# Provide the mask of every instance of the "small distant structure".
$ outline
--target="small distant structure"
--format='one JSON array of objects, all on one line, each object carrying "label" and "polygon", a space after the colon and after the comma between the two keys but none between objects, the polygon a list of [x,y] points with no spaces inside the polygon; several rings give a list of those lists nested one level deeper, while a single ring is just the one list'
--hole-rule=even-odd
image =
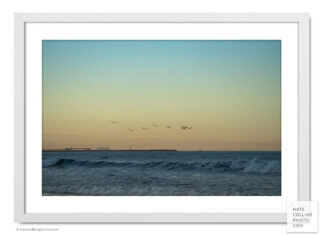
[{"label": "small distant structure", "polygon": [[74,148],[70,147],[72,148],[68,148],[68,150],[73,151],[90,151],[93,150],[89,147],[80,147]]},{"label": "small distant structure", "polygon": [[85,148],[81,147],[75,148],[71,147],[69,148],[65,148],[62,150],[67,151],[91,151],[91,148]]},{"label": "small distant structure", "polygon": [[99,147],[94,150],[103,151],[107,151],[111,149],[108,147]]}]

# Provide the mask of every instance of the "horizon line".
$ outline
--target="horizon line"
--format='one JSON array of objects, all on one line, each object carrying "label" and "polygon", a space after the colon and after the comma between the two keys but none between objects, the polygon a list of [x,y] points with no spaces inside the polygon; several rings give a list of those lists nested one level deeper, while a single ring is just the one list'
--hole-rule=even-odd
[{"label": "horizon line", "polygon": [[281,148],[280,150],[275,150],[267,149],[263,150],[249,149],[244,149],[240,150],[236,149],[228,149],[220,150],[214,149],[216,150],[192,149],[185,150],[177,149],[104,149],[78,148],[73,149],[73,148],[52,149],[45,148],[41,150],[44,152],[58,152],[62,151],[67,152],[79,152],[84,151],[82,152],[93,151],[103,151],[101,152],[108,151],[180,151],[193,151],[200,152],[204,151],[206,152],[210,151],[227,152],[225,151],[232,152],[245,152],[243,151],[250,152],[281,152]]}]

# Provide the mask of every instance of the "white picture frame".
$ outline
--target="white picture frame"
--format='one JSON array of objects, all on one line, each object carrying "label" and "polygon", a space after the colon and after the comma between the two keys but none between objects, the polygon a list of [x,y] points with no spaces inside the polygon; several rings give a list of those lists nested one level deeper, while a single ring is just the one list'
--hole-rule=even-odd
[{"label": "white picture frame", "polygon": [[286,223],[286,213],[209,213],[93,213],[26,213],[26,157],[26,83],[25,79],[26,73],[26,56],[25,52],[26,38],[26,24],[31,23],[171,23],[279,23],[296,23],[298,27],[298,200],[307,201],[311,199],[310,190],[310,61],[309,57],[310,51],[309,39],[310,35],[308,14],[230,14],[198,13],[130,13],[16,13],[15,18],[15,145],[15,176],[15,212],[15,221],[22,223]]}]

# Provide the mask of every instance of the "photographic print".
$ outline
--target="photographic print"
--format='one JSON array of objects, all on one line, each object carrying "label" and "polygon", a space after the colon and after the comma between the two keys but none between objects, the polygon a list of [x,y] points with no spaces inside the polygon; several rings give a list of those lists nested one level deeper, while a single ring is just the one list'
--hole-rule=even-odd
[{"label": "photographic print", "polygon": [[281,196],[281,40],[42,40],[42,196]]}]

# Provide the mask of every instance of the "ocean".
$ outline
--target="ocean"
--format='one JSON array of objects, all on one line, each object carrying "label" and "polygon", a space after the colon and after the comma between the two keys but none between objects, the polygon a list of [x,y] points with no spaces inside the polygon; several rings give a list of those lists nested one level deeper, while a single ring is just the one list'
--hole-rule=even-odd
[{"label": "ocean", "polygon": [[103,196],[281,196],[281,152],[232,151],[86,151],[72,152],[43,152],[42,167],[42,192],[44,196],[58,195]]}]

